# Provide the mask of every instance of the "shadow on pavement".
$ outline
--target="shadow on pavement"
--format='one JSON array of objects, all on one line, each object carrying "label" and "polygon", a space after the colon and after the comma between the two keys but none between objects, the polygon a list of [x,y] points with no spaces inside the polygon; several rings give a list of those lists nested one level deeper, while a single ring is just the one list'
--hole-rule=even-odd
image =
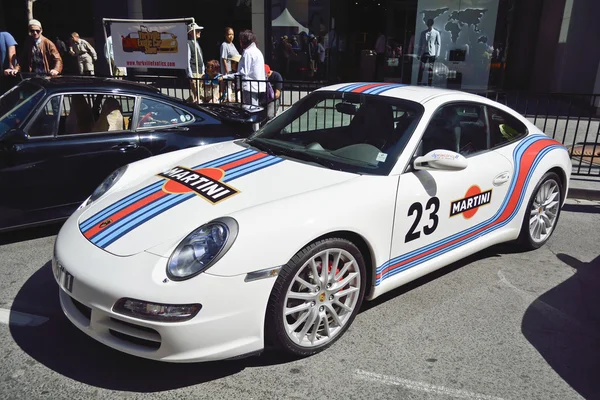
[{"label": "shadow on pavement", "polygon": [[596,214],[600,214],[600,203],[594,204],[577,204],[567,203],[562,207],[562,212],[574,212],[579,213]]},{"label": "shadow on pavement", "polygon": [[11,324],[10,331],[16,343],[29,355],[43,365],[71,379],[90,385],[112,390],[138,392],[160,392],[199,384],[238,373],[248,367],[282,364],[296,360],[267,350],[262,356],[229,361],[187,364],[166,363],[148,360],[121,353],[90,338],[73,325],[62,312],[58,297],[58,287],[51,272],[51,262],[48,262],[27,281],[16,296],[11,311],[15,311],[48,317],[48,321],[36,327],[22,327]]},{"label": "shadow on pavement", "polygon": [[600,386],[598,382],[600,375],[600,255],[587,264],[567,254],[558,254],[557,257],[563,262],[576,270],[575,274],[567,280],[537,298],[527,309],[522,320],[522,333],[561,378],[586,399],[600,399]]}]

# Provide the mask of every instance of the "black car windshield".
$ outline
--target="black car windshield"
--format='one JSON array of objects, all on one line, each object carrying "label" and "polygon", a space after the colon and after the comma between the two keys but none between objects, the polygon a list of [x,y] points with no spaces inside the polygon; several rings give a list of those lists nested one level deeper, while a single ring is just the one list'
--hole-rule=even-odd
[{"label": "black car windshield", "polygon": [[330,91],[316,91],[301,99],[246,140],[246,143],[271,154],[284,156],[321,165],[327,168],[362,174],[388,175],[410,138],[424,111],[423,106],[415,102],[390,97]]},{"label": "black car windshield", "polygon": [[0,97],[0,138],[9,130],[19,126],[40,101],[44,97],[45,91],[42,87],[28,81],[24,81]]}]

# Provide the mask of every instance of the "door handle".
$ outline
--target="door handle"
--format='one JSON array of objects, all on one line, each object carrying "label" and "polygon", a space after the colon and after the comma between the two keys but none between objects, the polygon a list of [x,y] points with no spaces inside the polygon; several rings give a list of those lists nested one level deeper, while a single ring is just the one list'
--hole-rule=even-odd
[{"label": "door handle", "polygon": [[494,186],[499,186],[509,181],[510,177],[510,176],[509,172],[503,172],[499,174],[494,178],[493,183]]},{"label": "door handle", "polygon": [[138,144],[136,143],[132,143],[127,142],[123,143],[120,143],[112,147],[112,149],[122,151],[120,152],[125,152],[134,150],[138,148]]}]

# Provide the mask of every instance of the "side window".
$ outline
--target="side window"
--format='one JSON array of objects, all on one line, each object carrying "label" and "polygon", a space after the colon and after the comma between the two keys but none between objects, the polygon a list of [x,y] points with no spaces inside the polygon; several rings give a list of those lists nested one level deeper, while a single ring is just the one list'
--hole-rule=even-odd
[{"label": "side window", "polygon": [[489,120],[491,139],[491,147],[493,148],[513,140],[527,134],[527,129],[525,125],[517,119],[507,113],[491,107],[488,107]]},{"label": "side window", "polygon": [[142,97],[138,118],[137,128],[145,128],[168,127],[193,121],[193,116],[185,111],[165,103],[145,98]]},{"label": "side window", "polygon": [[430,151],[438,149],[443,149],[453,151],[466,156],[489,149],[487,129],[483,105],[462,103],[460,104],[452,104],[440,107],[434,114],[423,136],[422,143],[422,154],[426,154]]},{"label": "side window", "polygon": [[133,109],[135,102],[135,98],[127,96],[118,96],[99,94],[71,94],[63,96],[61,116],[59,130],[59,135],[68,135],[114,131],[120,131],[127,130],[129,121],[133,113]]},{"label": "side window", "polygon": [[[282,133],[298,133],[319,130],[331,129],[349,126],[354,116],[350,113],[339,112],[337,107],[344,101],[340,99],[327,99],[318,103],[296,119],[292,121],[292,123],[285,127]],[[350,103],[346,100],[343,106],[346,108],[354,107],[356,114],[360,108],[360,103]]]},{"label": "side window", "polygon": [[59,117],[60,96],[55,96],[50,99],[39,113],[31,127],[27,133],[31,137],[54,136],[57,130]]}]

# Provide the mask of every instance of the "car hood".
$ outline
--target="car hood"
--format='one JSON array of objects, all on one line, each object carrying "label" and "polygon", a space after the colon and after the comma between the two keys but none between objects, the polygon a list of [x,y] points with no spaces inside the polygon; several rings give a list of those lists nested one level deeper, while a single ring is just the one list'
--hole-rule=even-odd
[{"label": "car hood", "polygon": [[201,225],[216,218],[229,215],[240,210],[343,182],[358,176],[270,155],[243,147],[233,142],[220,145],[201,149],[191,154],[187,152],[178,160],[170,163],[160,171],[151,171],[137,177],[124,175],[129,183],[118,189],[114,189],[91,205],[78,218],[79,228],[83,235],[96,246],[118,256],[132,255],[156,246],[166,241],[179,240]]}]

